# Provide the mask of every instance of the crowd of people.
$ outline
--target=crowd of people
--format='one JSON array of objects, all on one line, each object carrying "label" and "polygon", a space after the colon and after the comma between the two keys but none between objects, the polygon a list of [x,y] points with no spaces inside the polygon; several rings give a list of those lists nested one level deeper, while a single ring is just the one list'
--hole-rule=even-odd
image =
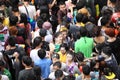
[{"label": "crowd of people", "polygon": [[120,22],[120,0],[0,0],[0,80],[120,80]]}]

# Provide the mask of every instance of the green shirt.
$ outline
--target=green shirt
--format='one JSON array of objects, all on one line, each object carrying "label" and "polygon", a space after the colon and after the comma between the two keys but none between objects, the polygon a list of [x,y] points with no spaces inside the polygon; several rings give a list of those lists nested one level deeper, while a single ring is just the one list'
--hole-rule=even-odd
[{"label": "green shirt", "polygon": [[92,50],[94,45],[93,44],[93,38],[83,37],[80,38],[80,39],[75,42],[75,52],[77,53],[78,52],[82,52],[86,58],[90,58],[91,56]]},{"label": "green shirt", "polygon": [[10,70],[4,69],[3,73],[1,74],[8,76],[9,80],[12,80],[12,77],[10,72],[8,71]]}]

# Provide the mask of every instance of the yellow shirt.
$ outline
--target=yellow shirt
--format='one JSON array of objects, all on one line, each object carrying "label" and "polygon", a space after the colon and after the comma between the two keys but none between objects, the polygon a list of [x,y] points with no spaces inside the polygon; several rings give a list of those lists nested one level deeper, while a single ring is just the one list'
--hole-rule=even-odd
[{"label": "yellow shirt", "polygon": [[66,54],[67,53],[63,54],[60,52],[57,53],[60,55],[60,61],[64,63],[66,63]]},{"label": "yellow shirt", "polygon": [[9,18],[5,18],[3,22],[4,25],[8,27],[9,27]]}]

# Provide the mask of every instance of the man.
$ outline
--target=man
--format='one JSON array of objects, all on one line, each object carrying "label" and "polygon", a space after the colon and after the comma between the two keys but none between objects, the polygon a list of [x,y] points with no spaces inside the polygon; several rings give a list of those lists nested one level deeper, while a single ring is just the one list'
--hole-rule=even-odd
[{"label": "man", "polygon": [[58,21],[59,25],[62,21],[64,16],[65,17],[67,14],[66,6],[64,2],[60,2],[59,5],[59,11],[57,13]]},{"label": "man", "polygon": [[42,49],[41,49],[39,50],[38,51],[38,56],[41,58],[38,60],[36,60],[34,64],[37,66],[39,66],[41,68],[42,76],[43,79],[48,78],[50,71],[51,60],[45,57],[46,55],[46,51]]},{"label": "man", "polygon": [[25,69],[20,71],[19,74],[18,80],[35,80],[35,77],[34,72],[32,66],[32,59],[31,58],[27,56],[23,56],[22,61],[22,63],[25,68]]},{"label": "man", "polygon": [[36,19],[36,11],[35,6],[29,4],[29,0],[24,0],[23,5],[18,7],[20,8],[19,9],[20,13],[25,13],[28,17],[32,19]]}]

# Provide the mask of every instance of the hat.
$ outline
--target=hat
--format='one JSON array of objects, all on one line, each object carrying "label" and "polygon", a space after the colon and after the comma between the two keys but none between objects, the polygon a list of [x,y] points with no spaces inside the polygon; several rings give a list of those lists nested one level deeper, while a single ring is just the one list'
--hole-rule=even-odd
[{"label": "hat", "polygon": [[49,22],[47,21],[43,23],[42,27],[47,30],[49,30],[52,26],[53,25]]},{"label": "hat", "polygon": [[110,72],[108,76],[105,75],[106,78],[111,80],[112,79],[116,78],[115,77],[115,75],[112,71],[112,73]]}]

